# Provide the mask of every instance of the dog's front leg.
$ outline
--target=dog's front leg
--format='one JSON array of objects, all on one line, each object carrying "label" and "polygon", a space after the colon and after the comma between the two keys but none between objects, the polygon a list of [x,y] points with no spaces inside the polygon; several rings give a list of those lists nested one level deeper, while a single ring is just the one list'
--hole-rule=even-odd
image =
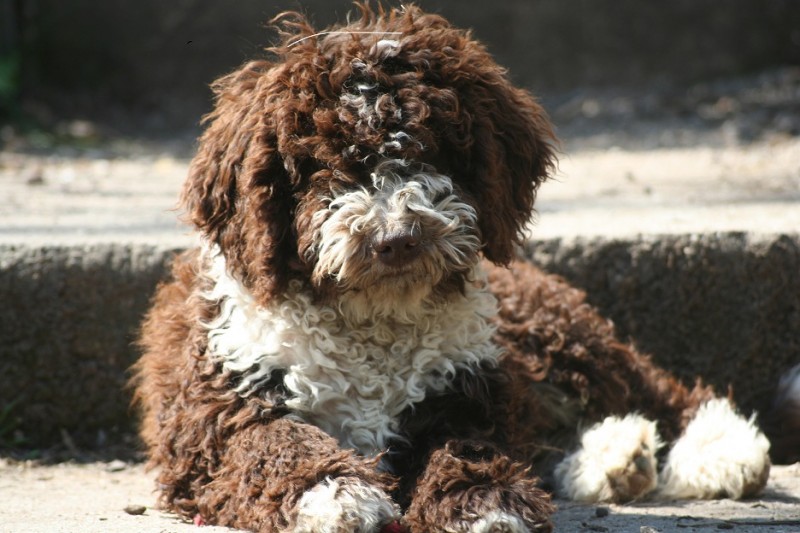
[{"label": "dog's front leg", "polygon": [[407,523],[413,533],[433,532],[468,533],[509,533],[550,532],[552,528],[549,518],[555,509],[546,493],[535,486],[537,481],[526,465],[513,461],[492,445],[480,442],[452,440],[432,453],[413,493],[411,503],[405,517]]},{"label": "dog's front leg", "polygon": [[[192,485],[187,495],[192,501],[192,509],[182,509],[184,514],[198,512],[205,522],[262,532],[285,531],[297,533],[375,533],[399,517],[399,509],[387,494],[393,487],[392,479],[376,470],[376,460],[364,458],[340,447],[336,440],[314,426],[286,419],[277,419],[264,423],[251,423],[230,434],[216,461],[200,479],[182,479]],[[164,482],[171,477],[170,469],[177,464],[164,465],[159,481]]]}]

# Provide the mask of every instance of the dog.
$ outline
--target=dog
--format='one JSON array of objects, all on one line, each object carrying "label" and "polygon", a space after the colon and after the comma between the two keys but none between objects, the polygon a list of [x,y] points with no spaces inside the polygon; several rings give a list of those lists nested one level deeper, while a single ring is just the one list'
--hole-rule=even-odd
[{"label": "dog", "polygon": [[752,420],[739,415],[731,402],[698,381],[691,389],[616,336],[612,324],[585,302],[585,293],[517,258],[539,186],[554,172],[559,145],[545,111],[529,93],[516,87],[480,43],[441,17],[412,6],[388,10],[359,3],[360,19],[318,33],[300,14],[286,13],[274,20],[281,36],[269,59],[252,61],[214,83],[215,109],[208,115],[182,194],[182,208],[201,236],[202,245],[175,258],[172,279],[159,287],[141,333],[142,356],[134,368],[135,399],[142,411],[141,435],[158,476],[162,505],[188,519],[257,531],[328,532],[550,532],[553,495],[582,502],[625,502],[647,498],[741,498],[759,493],[769,474],[768,441]]}]

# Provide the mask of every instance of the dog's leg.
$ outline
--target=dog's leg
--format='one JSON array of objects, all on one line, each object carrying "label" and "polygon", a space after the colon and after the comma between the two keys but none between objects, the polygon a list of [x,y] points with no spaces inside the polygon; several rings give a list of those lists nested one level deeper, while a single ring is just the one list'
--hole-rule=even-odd
[{"label": "dog's leg", "polygon": [[702,405],[690,422],[682,436],[674,443],[659,479],[658,496],[662,498],[716,498],[721,497],[740,498],[755,495],[765,486],[770,470],[769,441],[756,426],[753,418],[748,420],[737,413],[727,399],[714,399]]},{"label": "dog's leg", "polygon": [[434,451],[417,485],[405,518],[413,533],[420,533],[432,531],[454,533],[511,533],[548,532],[553,529],[548,518],[554,511],[548,495],[536,486],[537,480],[525,465],[512,461],[492,446],[474,442],[450,441],[442,448]]},{"label": "dog's leg", "polygon": [[581,435],[578,449],[565,457],[555,468],[555,476],[559,495],[572,500],[591,502],[607,501],[622,502],[634,500],[645,495],[657,486],[657,462],[655,454],[660,446],[655,423],[639,415],[629,415],[623,418],[612,416],[593,426]]},{"label": "dog's leg", "polygon": [[738,414],[727,399],[718,398],[708,401],[699,407],[683,433],[673,442],[660,474],[656,475],[657,467],[656,453],[660,446],[655,423],[639,415],[629,415],[624,418],[610,417],[581,434],[578,449],[563,459],[554,469],[559,494],[569,499],[588,502],[601,501],[623,502],[647,496],[659,499],[717,498],[727,497],[736,499],[755,495],[765,487],[770,470],[769,443],[752,418],[748,420]]},{"label": "dog's leg", "polygon": [[[500,303],[497,339],[510,352],[505,363],[517,376],[531,371],[531,381],[542,380],[543,369],[547,370],[546,381],[562,390],[566,396],[581,399],[583,408],[580,415],[585,421],[604,421],[581,435],[578,449],[561,461],[555,472],[561,494],[569,498],[587,501],[624,501],[650,494],[661,497],[706,498],[723,496],[742,497],[754,494],[764,487],[769,470],[768,442],[754,424],[738,415],[727,400],[716,398],[713,389],[698,382],[690,389],[673,375],[655,364],[649,356],[619,341],[612,324],[585,302],[585,295],[556,277],[547,275],[524,263],[514,263],[512,272],[496,269],[489,272],[491,285]],[[669,452],[661,476],[655,477],[655,425],[648,420],[657,421],[659,434]],[[642,413],[620,419],[606,416],[621,413]]]},{"label": "dog's leg", "polygon": [[[170,508],[187,516],[197,513],[209,523],[260,531],[285,531],[297,533],[375,533],[399,517],[399,509],[387,493],[392,487],[391,481],[377,471],[375,461],[357,456],[353,451],[340,449],[336,441],[314,426],[285,419],[278,419],[270,422],[254,423],[238,428],[224,440],[226,444],[212,447],[219,457],[206,457],[202,444],[176,450],[180,455],[161,465],[159,480]],[[185,465],[191,461],[194,466],[186,472]]]}]

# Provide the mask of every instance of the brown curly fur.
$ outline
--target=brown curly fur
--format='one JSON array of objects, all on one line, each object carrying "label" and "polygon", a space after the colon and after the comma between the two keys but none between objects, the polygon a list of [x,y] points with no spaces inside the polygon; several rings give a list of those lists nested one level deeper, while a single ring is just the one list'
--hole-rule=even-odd
[{"label": "brown curly fur", "polygon": [[262,302],[282,292],[291,277],[309,278],[310,216],[320,207],[318,197],[332,187],[363,182],[386,138],[363,125],[350,109],[341,109],[338,96],[356,82],[376,83],[394,95],[394,105],[401,109],[399,120],[393,108],[380,109],[381,131],[404,131],[415,140],[391,156],[433,164],[440,172],[459,177],[461,191],[478,208],[482,234],[488,237],[483,252],[488,259],[505,264],[511,259],[523,227],[529,220],[536,189],[553,166],[551,126],[540,106],[526,92],[512,86],[484,48],[463,31],[452,28],[443,18],[412,8],[375,13],[362,5],[362,19],[346,27],[353,32],[400,32],[403,36],[403,52],[389,61],[360,67],[353,59],[369,55],[378,37],[354,34],[313,37],[315,31],[299,14],[287,13],[275,19],[283,27],[284,43],[271,49],[278,59],[254,61],[215,82],[216,108],[204,119],[207,125],[183,191],[183,203],[193,223],[224,250],[234,270]]},{"label": "brown curly fur", "polygon": [[[216,108],[209,116],[181,200],[191,221],[208,241],[221,249],[230,270],[263,306],[282,296],[293,278],[307,283],[320,301],[337,298],[337,285],[329,279],[311,280],[315,255],[310,221],[331,189],[365,182],[380,154],[423,162],[454,178],[458,194],[476,208],[490,288],[499,301],[495,340],[505,351],[499,363],[456,374],[449,389],[404,411],[398,419],[406,439],[377,458],[363,457],[314,426],[288,418],[281,376],[273,376],[259,394],[239,395],[234,389],[238,378],[208,356],[206,323],[219,312],[218,305],[201,297],[209,288],[197,250],[177,257],[172,280],[160,288],[142,329],[143,355],[135,369],[136,399],[143,413],[141,434],[158,474],[162,505],[190,519],[199,512],[206,522],[261,531],[281,531],[292,527],[301,495],[326,478],[355,479],[386,491],[402,507],[405,525],[413,532],[463,530],[491,510],[502,510],[520,518],[530,530],[547,531],[553,507],[535,474],[544,475],[574,442],[576,425],[638,410],[661,423],[660,431],[667,441],[677,438],[700,403],[714,395],[699,383],[691,391],[615,336],[613,326],[585,302],[583,293],[525,263],[511,261],[531,214],[536,190],[554,167],[553,136],[546,114],[529,94],[512,86],[503,71],[468,33],[453,28],[442,18],[412,7],[386,12],[361,5],[362,18],[345,28],[350,33],[315,36],[315,30],[298,14],[285,14],[277,19],[284,41],[271,50],[275,59],[250,62],[215,83]],[[356,82],[375,83],[394,98],[375,102],[381,128],[367,128],[356,113],[340,102],[340,95]],[[384,60],[375,49],[379,36],[352,32],[399,32],[403,42],[401,53]],[[388,131],[406,131],[415,142],[386,147]],[[463,290],[466,274],[443,282],[452,292]]]}]

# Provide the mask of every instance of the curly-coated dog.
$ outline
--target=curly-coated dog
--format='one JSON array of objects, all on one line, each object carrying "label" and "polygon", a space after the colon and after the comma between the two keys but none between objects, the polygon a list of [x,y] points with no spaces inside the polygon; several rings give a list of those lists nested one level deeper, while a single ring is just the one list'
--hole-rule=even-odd
[{"label": "curly-coated dog", "polygon": [[684,498],[744,497],[760,491],[769,473],[768,442],[759,430],[703,384],[687,387],[615,336],[613,326],[584,301],[583,293],[513,257],[532,214],[537,189],[553,170],[555,140],[545,112],[528,93],[510,84],[505,72],[469,34],[413,6],[386,11],[361,5],[361,20],[318,33],[298,14],[285,14],[276,21],[283,37],[270,60],[253,61],[215,83],[216,108],[209,116],[182,195],[183,208],[202,236],[203,245],[176,258],[173,280],[160,287],[143,328],[143,356],[136,368],[136,398],[143,411],[142,435],[157,473],[163,505],[186,517],[257,531],[330,532],[511,532],[550,531],[551,492],[572,500],[623,502],[647,497]]}]

